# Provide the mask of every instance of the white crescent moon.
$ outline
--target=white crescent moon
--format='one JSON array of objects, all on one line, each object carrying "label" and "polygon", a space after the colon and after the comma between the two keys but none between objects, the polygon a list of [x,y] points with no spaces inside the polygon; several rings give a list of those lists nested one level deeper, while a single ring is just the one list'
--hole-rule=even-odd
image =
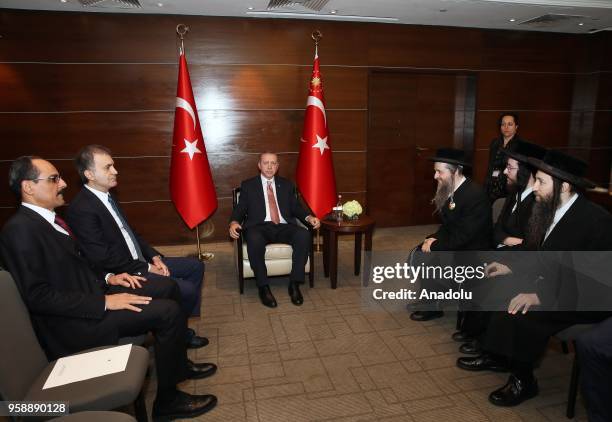
[{"label": "white crescent moon", "polygon": [[196,125],[196,121],[194,109],[192,108],[191,104],[184,99],[180,97],[176,97],[176,107],[184,109],[191,116],[193,123],[194,129],[195,131]]},{"label": "white crescent moon", "polygon": [[325,123],[326,128],[327,127],[326,120],[326,116],[325,107],[322,101],[316,97],[312,96],[309,96],[307,100],[307,107],[309,106],[313,106],[319,108],[323,114]]}]

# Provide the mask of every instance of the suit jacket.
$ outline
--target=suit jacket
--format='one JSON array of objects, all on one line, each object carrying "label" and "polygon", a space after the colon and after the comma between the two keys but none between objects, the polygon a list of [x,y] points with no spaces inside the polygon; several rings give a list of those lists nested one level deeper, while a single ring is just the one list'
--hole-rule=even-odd
[{"label": "suit jacket", "polygon": [[535,196],[532,191],[524,200],[519,202],[515,211],[511,212],[516,202],[516,195],[508,196],[505,201],[500,215],[494,227],[493,237],[495,245],[501,244],[506,237],[515,237],[524,239],[528,223],[535,200]]},{"label": "suit jacket", "polygon": [[[524,260],[517,266],[518,270],[532,278],[542,277],[534,283],[533,292],[537,293],[544,308],[550,309],[571,310],[577,307],[588,296],[599,297],[598,302],[610,297],[610,289],[599,281],[594,280],[586,271],[576,271],[576,267],[583,267],[585,258],[591,255],[596,257],[596,251],[612,251],[612,217],[609,212],[580,195],[557,224],[539,248],[540,253],[535,252],[536,263],[532,260]],[[593,265],[609,268],[609,260]],[[593,253],[580,255],[577,251],[589,251]],[[597,254],[605,260],[607,255]]]},{"label": "suit jacket", "polygon": [[[139,273],[146,274],[148,270],[148,264],[132,257],[124,237],[114,218],[106,207],[94,193],[83,187],[70,204],[66,216],[67,222],[77,239],[80,247],[89,261],[98,268],[106,272],[120,273],[125,272],[133,274]],[[160,254],[141,238],[138,234],[133,232],[146,260],[151,261],[152,257]],[[119,206],[117,200],[113,197],[122,216],[127,221],[125,215]]]},{"label": "suit jacket", "polygon": [[0,255],[5,266],[15,280],[25,304],[31,315],[33,326],[39,340],[50,360],[100,344],[117,344],[118,332],[111,327],[100,328],[99,323],[105,315],[105,284],[103,274],[94,272],[87,261],[79,252],[76,244],[72,238],[57,231],[41,216],[28,208],[21,206],[5,225],[0,233]]},{"label": "suit jacket", "polygon": [[[260,175],[244,181],[241,183],[239,200],[233,210],[230,220],[239,222],[245,228],[264,223],[266,212],[264,193]],[[296,218],[306,224],[305,218],[309,215],[307,211],[301,205],[297,198],[295,187],[289,180],[275,175],[275,184],[278,207],[283,218],[290,224],[297,224]]]},{"label": "suit jacket", "polygon": [[491,208],[490,203],[483,189],[469,178],[454,192],[455,209],[449,210],[450,197],[445,204],[440,213],[442,224],[436,233],[429,236],[437,239],[431,246],[431,251],[449,251],[486,250],[490,249],[492,223]]}]

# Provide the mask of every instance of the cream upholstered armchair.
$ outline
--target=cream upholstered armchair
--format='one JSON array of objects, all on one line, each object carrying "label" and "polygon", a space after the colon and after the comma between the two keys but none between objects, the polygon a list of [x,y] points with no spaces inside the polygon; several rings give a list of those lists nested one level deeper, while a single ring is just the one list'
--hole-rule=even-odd
[{"label": "cream upholstered armchair", "polygon": [[[268,276],[281,276],[290,274],[292,267],[292,249],[291,245],[283,243],[273,243],[266,245],[265,260]],[[254,278],[255,276],[251,268],[248,256],[246,241],[242,233],[239,238],[234,241],[236,262],[239,284],[240,293],[243,294],[244,290],[244,278]],[[314,286],[314,256],[313,247],[311,246],[309,257],[305,266],[305,270],[308,276],[310,288]],[[238,202],[240,195],[240,188],[233,188],[233,206],[235,207]],[[309,230],[312,240],[313,234],[313,229],[302,225]],[[297,224],[302,224],[299,220]]]}]

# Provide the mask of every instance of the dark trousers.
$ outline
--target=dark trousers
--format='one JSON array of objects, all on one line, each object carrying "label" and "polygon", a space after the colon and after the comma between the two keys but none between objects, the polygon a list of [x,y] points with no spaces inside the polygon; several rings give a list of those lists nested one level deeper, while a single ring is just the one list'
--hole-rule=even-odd
[{"label": "dark trousers", "polygon": [[311,238],[309,233],[306,229],[293,224],[283,224],[265,223],[248,227],[244,231],[250,265],[256,277],[256,283],[259,288],[268,284],[267,270],[265,264],[265,248],[267,244],[274,243],[286,243],[291,245],[293,249],[292,258],[292,270],[290,276],[290,281],[304,283],[305,275],[305,266],[309,255],[311,244]]},{"label": "dark trousers", "polygon": [[130,289],[122,287],[110,286],[108,293],[131,293],[146,296],[150,296],[154,298],[148,305],[141,305],[142,312],[126,310],[107,311],[100,324],[107,329],[117,330],[119,337],[136,336],[152,332],[155,339],[154,347],[155,351],[154,355],[158,382],[157,393],[157,400],[163,402],[172,400],[176,392],[176,384],[184,380],[187,374],[187,359],[185,339],[187,326],[185,315],[179,306],[180,294],[178,286],[174,281],[168,279],[151,282],[146,282],[141,289]]},{"label": "dark trousers", "polygon": [[545,351],[550,336],[571,326],[577,324],[597,323],[609,316],[610,312],[576,312],[542,311],[530,311],[526,314],[519,314],[513,315],[506,312],[493,312],[485,337],[483,346],[484,350],[498,355],[505,356],[514,361],[520,362],[523,366],[528,365],[532,367],[538,361]]},{"label": "dark trousers", "polygon": [[[201,304],[201,292],[204,275],[204,264],[197,259],[185,257],[166,257],[162,259],[170,271],[170,279],[174,280],[179,287],[180,291],[180,302],[181,307],[187,316],[199,316]],[[168,277],[148,272],[145,277],[151,281],[167,279]]]},{"label": "dark trousers", "polygon": [[583,334],[577,341],[578,350],[577,355],[579,359],[581,370],[581,381],[582,391],[587,403],[588,418],[590,422],[603,422],[612,421],[612,318],[609,318],[593,329]]}]

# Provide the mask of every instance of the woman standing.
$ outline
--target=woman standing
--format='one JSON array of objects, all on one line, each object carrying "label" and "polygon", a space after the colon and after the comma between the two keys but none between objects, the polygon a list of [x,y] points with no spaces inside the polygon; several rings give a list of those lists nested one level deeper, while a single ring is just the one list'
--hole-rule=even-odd
[{"label": "woman standing", "polygon": [[506,156],[502,151],[511,147],[519,138],[516,134],[518,127],[519,119],[517,114],[513,113],[505,113],[500,116],[498,122],[500,129],[500,136],[491,141],[489,151],[490,151],[488,169],[485,181],[485,188],[488,196],[491,202],[506,196],[506,177],[504,174],[504,169],[506,165]]}]

